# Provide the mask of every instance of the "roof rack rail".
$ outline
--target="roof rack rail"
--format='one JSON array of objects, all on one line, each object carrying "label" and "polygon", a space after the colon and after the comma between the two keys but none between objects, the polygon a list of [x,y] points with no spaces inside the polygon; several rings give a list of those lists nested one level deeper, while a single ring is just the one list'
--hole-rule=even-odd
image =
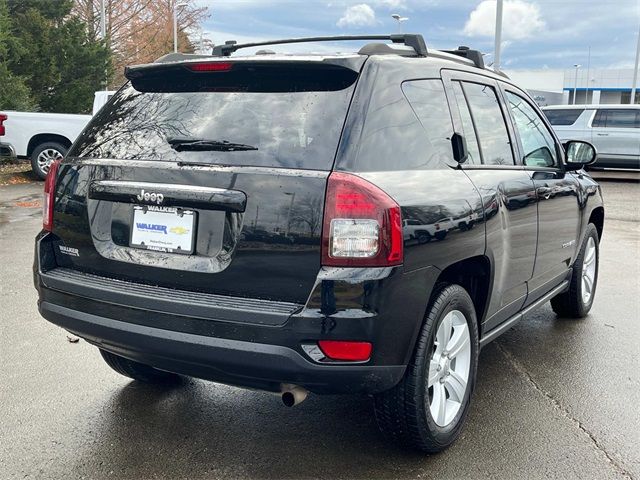
[{"label": "roof rack rail", "polygon": [[225,44],[213,46],[212,56],[224,57],[229,56],[239,49],[272,45],[285,44],[336,41],[378,40],[390,40],[394,43],[400,43],[413,48],[418,56],[427,56],[427,47],[422,35],[418,34],[393,34],[389,35],[365,35],[313,37],[285,39],[251,43],[239,44],[235,40],[226,41]]},{"label": "roof rack rail", "polygon": [[473,50],[466,46],[460,46],[454,50],[442,50],[443,52],[459,56],[467,59],[472,61],[477,68],[484,69],[485,67],[483,56],[481,52],[477,50]]}]

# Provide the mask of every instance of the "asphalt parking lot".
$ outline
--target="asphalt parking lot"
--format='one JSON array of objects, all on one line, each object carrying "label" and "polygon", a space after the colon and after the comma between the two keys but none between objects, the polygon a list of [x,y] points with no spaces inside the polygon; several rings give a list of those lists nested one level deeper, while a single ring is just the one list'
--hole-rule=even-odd
[{"label": "asphalt parking lot", "polygon": [[276,396],[194,380],[170,389],[139,385],[109,370],[95,349],[84,342],[69,343],[65,332],[43,320],[38,314],[31,273],[33,239],[41,225],[40,183],[0,186],[0,478],[439,478],[640,478],[640,183],[607,181],[603,183],[606,214],[597,297],[591,315],[582,322],[558,319],[547,304],[481,352],[478,383],[468,421],[460,440],[446,452],[431,457],[404,451],[388,443],[378,433],[367,397],[311,397],[296,408],[286,409]]}]

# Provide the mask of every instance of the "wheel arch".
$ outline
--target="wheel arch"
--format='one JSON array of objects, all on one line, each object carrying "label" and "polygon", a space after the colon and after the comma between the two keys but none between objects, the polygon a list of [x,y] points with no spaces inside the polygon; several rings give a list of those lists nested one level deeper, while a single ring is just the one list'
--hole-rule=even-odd
[{"label": "wheel arch", "polygon": [[588,223],[593,223],[598,233],[598,238],[599,242],[602,239],[604,223],[604,206],[598,206],[593,209],[590,214],[589,218]]},{"label": "wheel arch", "polygon": [[33,136],[29,141],[27,148],[27,156],[31,156],[36,148],[44,143],[49,142],[54,142],[59,143],[67,148],[69,148],[73,143],[66,137],[62,135],[57,134],[45,133],[41,133]]},{"label": "wheel arch", "polygon": [[484,255],[479,255],[458,261],[446,267],[439,275],[436,283],[448,283],[457,284],[463,287],[472,299],[477,314],[478,325],[482,324],[485,318],[486,312],[488,306],[492,280],[491,269],[491,263],[488,257]]}]

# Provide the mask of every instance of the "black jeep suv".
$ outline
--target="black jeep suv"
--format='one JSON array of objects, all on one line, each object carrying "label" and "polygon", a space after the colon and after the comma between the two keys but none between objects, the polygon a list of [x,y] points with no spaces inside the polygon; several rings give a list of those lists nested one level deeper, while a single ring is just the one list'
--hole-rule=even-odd
[{"label": "black jeep suv", "polygon": [[427,50],[421,35],[296,39],[271,43],[329,40],[376,40],[353,54],[285,56],[264,50],[249,56],[231,56],[243,46],[230,42],[215,49],[212,56],[170,55],[152,64],[127,68],[128,82],[89,123],[61,163],[53,165],[45,185],[43,230],[36,238],[34,274],[42,316],[98,347],[107,364],[121,374],[143,382],[169,382],[186,375],[238,386],[278,392],[288,406],[302,401],[308,393],[372,393],[379,427],[394,439],[427,452],[441,451],[455,440],[462,427],[475,383],[479,349],[523,318],[530,310],[548,301],[560,317],[585,317],[594,301],[604,214],[600,188],[581,167],[595,160],[594,147],[581,141],[561,144],[535,102],[505,76],[483,68],[481,53],[464,47],[450,51]]}]

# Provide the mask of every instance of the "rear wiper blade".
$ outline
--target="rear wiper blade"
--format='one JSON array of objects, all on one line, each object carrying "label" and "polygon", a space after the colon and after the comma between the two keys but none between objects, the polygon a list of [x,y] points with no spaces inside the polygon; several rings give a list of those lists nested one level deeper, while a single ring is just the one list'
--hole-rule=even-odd
[{"label": "rear wiper blade", "polygon": [[258,148],[254,146],[246,144],[230,142],[226,140],[212,140],[193,138],[170,138],[166,139],[173,149],[179,152],[182,151],[243,151],[258,150]]}]

